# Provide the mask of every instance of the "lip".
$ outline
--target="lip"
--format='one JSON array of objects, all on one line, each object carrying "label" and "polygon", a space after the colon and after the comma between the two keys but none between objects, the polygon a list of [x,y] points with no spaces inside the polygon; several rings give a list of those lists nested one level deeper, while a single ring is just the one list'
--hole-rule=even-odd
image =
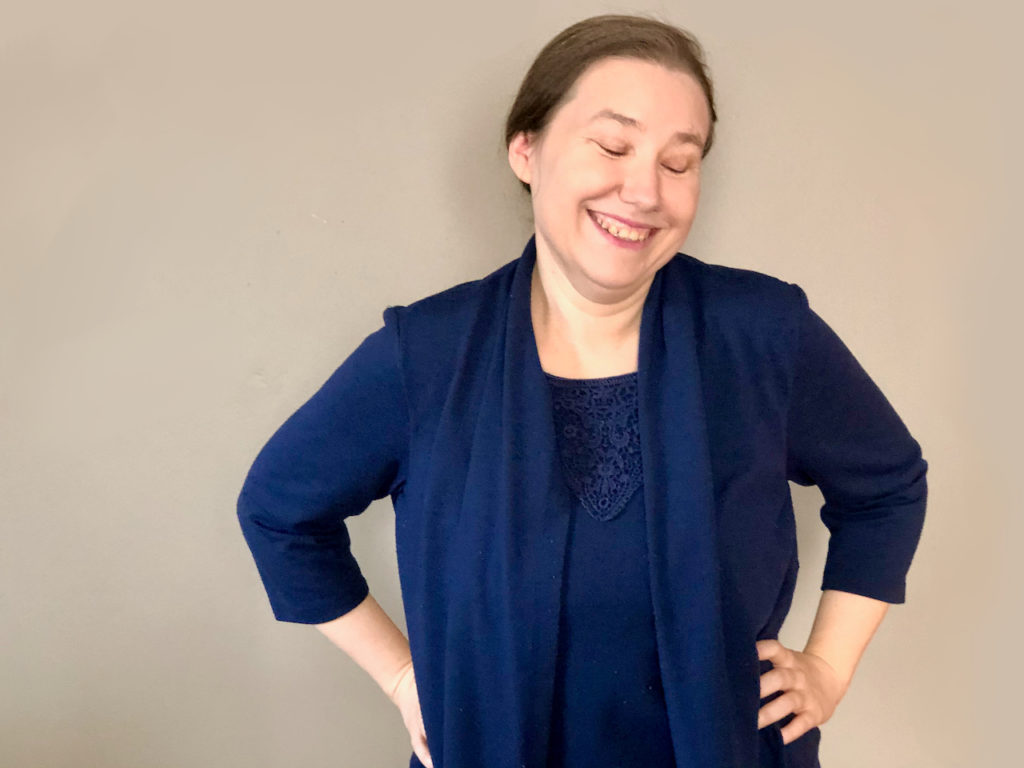
[{"label": "lip", "polygon": [[591,213],[596,213],[607,218],[616,220],[631,228],[638,229],[648,229],[652,230],[652,234],[660,229],[652,225],[634,221],[623,217],[601,211],[590,210]]},{"label": "lip", "polygon": [[588,211],[588,217],[592,222],[596,230],[603,239],[622,249],[633,251],[640,251],[645,249],[648,245],[656,230],[652,230],[651,234],[646,239],[639,241],[624,240],[614,236],[598,224],[597,220],[593,212]]}]

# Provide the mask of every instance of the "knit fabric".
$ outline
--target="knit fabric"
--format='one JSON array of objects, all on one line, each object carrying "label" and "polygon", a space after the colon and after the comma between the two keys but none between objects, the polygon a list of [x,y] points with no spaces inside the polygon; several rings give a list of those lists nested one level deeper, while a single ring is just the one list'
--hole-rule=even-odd
[{"label": "knit fabric", "polygon": [[564,481],[573,492],[568,510],[569,522],[554,682],[551,731],[546,768],[607,765],[617,768],[676,768],[660,670],[650,589],[637,409],[637,373],[596,379],[567,379],[547,374]]}]

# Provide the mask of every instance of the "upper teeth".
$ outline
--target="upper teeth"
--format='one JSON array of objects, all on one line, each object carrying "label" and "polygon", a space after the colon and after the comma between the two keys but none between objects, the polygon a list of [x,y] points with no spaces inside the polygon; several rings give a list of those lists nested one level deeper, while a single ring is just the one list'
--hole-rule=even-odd
[{"label": "upper teeth", "polygon": [[624,239],[634,241],[641,241],[646,239],[651,233],[652,229],[635,229],[627,226],[615,220],[607,218],[598,213],[594,213],[594,217],[601,227],[620,239]]}]

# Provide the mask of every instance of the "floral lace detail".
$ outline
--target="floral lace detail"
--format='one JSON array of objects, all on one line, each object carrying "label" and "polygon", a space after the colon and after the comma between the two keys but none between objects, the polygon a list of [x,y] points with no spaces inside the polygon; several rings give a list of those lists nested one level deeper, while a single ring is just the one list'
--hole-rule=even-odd
[{"label": "floral lace detail", "polygon": [[637,373],[593,379],[569,379],[546,374],[552,388],[555,424],[562,465],[568,484],[591,517],[601,521],[611,520],[622,511],[633,494],[642,485],[642,468],[637,400]]}]

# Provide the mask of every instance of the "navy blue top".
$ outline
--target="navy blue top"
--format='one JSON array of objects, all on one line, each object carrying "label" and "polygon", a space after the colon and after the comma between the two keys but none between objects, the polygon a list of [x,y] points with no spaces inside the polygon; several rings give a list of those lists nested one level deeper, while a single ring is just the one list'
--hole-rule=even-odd
[{"label": "navy blue top", "polygon": [[[384,312],[384,326],[366,337],[313,396],[282,424],[255,458],[238,497],[237,516],[277,619],[308,623],[328,622],[360,605],[370,591],[351,550],[346,520],[389,495],[395,512],[395,545],[408,635],[429,749],[437,768],[538,768],[546,763],[557,708],[553,706],[559,639],[580,637],[579,610],[568,615],[564,635],[562,609],[600,593],[578,591],[602,577],[606,597],[648,575],[658,664],[650,663],[650,624],[633,626],[616,661],[660,670],[676,768],[817,768],[819,728],[784,746],[779,722],[757,728],[760,677],[771,665],[757,659],[756,641],[777,636],[792,601],[799,562],[790,483],[820,487],[829,542],[821,586],[900,604],[925,517],[927,461],[895,410],[835,332],[813,311],[802,288],[762,273],[708,264],[680,252],[655,274],[642,309],[636,378],[643,489],[629,500],[643,506],[645,524],[630,538],[624,530],[639,517],[629,505],[603,524],[578,508],[559,461],[551,386],[540,364],[531,322],[530,290],[537,245],[532,237],[520,257],[482,278]],[[624,526],[603,572],[579,581],[581,541]],[[618,673],[644,681],[644,671],[604,664],[610,691]],[[613,732],[624,721],[587,717],[601,733]],[[648,568],[638,570],[630,552],[646,546]],[[603,625],[594,624],[589,638],[592,653]],[[606,756],[582,764],[615,765]]]},{"label": "navy blue top", "polygon": [[548,768],[606,765],[622,768],[676,768],[659,666],[648,571],[637,399],[636,372],[624,375],[590,379],[570,379],[546,374],[551,386],[555,427],[564,479],[573,492],[569,526],[555,680]]}]

